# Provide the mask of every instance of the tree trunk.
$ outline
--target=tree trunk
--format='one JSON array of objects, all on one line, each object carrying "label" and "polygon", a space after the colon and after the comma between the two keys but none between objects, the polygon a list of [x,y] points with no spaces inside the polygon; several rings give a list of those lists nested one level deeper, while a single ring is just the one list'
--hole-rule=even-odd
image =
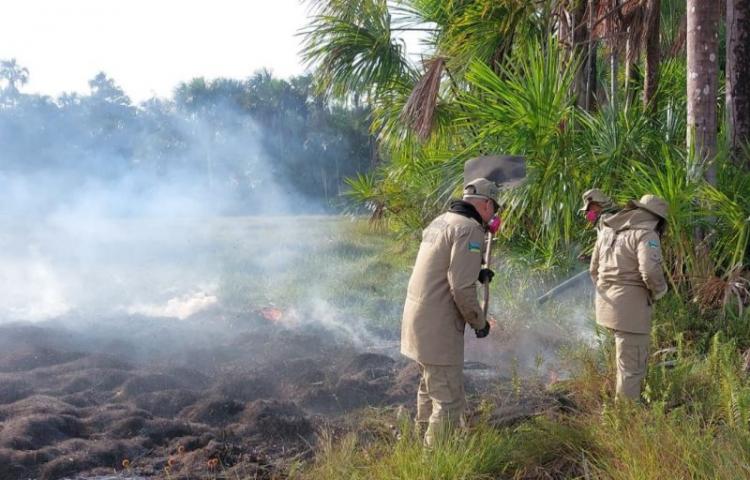
[{"label": "tree trunk", "polygon": [[750,167],[750,158],[743,158],[743,149],[750,141],[750,0],[727,0],[726,98],[727,121],[729,148],[729,152],[735,163],[746,168]]},{"label": "tree trunk", "polygon": [[632,94],[632,87],[635,81],[634,68],[635,47],[632,40],[629,29],[626,32],[626,39],[624,59],[624,86],[625,108],[627,110],[631,104]]},{"label": "tree trunk", "polygon": [[652,101],[656,92],[658,87],[658,83],[660,56],[660,38],[659,34],[660,26],[660,18],[661,0],[647,0],[646,5],[645,43],[644,47],[646,59],[645,64],[645,73],[643,95],[643,100],[644,108],[654,107]]},{"label": "tree trunk", "polygon": [[[609,88],[610,106],[614,111],[617,107],[617,82],[618,70],[616,41],[613,38],[610,42],[610,54],[609,58],[610,80]],[[620,0],[611,0],[610,4],[613,11],[618,11],[620,4]],[[611,34],[617,30],[611,26],[612,20],[610,20],[608,30]]]},{"label": "tree trunk", "polygon": [[617,83],[618,69],[617,56],[616,52],[613,48],[610,53],[609,59],[610,75],[610,89],[609,93],[610,99],[610,104],[613,110],[617,107]]},{"label": "tree trunk", "polygon": [[597,62],[597,48],[598,44],[594,41],[594,21],[596,12],[594,0],[588,0],[587,31],[588,38],[586,62],[586,69],[585,110],[592,111],[595,107],[596,96]]},{"label": "tree trunk", "polygon": [[687,142],[689,147],[694,147],[695,155],[694,160],[706,166],[705,175],[707,182],[716,185],[716,170],[713,161],[716,155],[717,141],[717,107],[718,71],[718,31],[721,7],[719,0],[687,0]]},{"label": "tree trunk", "polygon": [[580,0],[575,8],[571,13],[572,21],[571,30],[572,28],[571,42],[574,47],[573,50],[581,62],[578,69],[575,86],[577,101],[579,106],[587,111],[593,110],[595,101],[594,94],[596,59],[596,49],[591,32],[594,14],[591,0]]}]

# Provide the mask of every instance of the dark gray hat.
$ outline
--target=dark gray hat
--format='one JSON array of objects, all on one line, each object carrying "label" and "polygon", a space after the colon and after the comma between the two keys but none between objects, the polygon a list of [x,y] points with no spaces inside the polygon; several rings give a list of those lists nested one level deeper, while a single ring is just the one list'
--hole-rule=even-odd
[{"label": "dark gray hat", "polygon": [[485,178],[480,178],[474,180],[466,185],[463,192],[463,198],[485,198],[493,200],[497,205],[498,201],[499,189],[495,183]]}]

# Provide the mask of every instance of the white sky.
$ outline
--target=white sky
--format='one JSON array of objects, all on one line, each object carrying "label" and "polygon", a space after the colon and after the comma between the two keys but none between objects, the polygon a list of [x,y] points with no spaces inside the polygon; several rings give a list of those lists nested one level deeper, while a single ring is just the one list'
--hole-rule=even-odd
[{"label": "white sky", "polygon": [[177,83],[197,76],[243,78],[266,66],[281,78],[305,72],[299,58],[300,38],[294,35],[305,25],[307,7],[296,0],[5,0],[0,11],[0,59],[16,58],[19,64],[30,69],[30,82],[21,90],[56,96],[64,91],[88,92],[87,81],[101,70],[114,79],[135,102],[154,96],[169,96]]}]

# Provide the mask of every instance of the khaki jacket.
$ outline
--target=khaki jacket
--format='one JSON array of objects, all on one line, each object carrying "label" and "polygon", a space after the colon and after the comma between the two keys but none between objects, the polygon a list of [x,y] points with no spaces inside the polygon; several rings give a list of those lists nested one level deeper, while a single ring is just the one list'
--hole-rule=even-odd
[{"label": "khaki jacket", "polygon": [[474,329],[483,328],[486,324],[477,296],[476,286],[484,251],[484,228],[475,220],[450,211],[439,216],[423,231],[421,244],[410,280],[402,319],[401,342],[401,353],[410,358],[424,364],[445,365],[463,365],[464,343],[464,330],[467,323]]},{"label": "khaki jacket", "polygon": [[666,293],[667,285],[661,266],[662,259],[660,241],[656,228],[659,218],[646,210],[636,208],[622,211],[603,220],[603,227],[599,230],[590,265],[590,273],[596,289],[596,316],[598,324],[612,329],[633,333],[651,333],[651,303]]}]

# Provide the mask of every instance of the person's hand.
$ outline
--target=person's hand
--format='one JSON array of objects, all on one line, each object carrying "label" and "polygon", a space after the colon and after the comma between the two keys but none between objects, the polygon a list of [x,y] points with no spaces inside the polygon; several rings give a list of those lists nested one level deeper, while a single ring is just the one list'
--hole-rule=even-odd
[{"label": "person's hand", "polygon": [[484,268],[479,271],[478,281],[482,284],[490,283],[492,280],[495,274],[491,269],[487,268]]},{"label": "person's hand", "polygon": [[491,326],[489,320],[488,322],[487,320],[484,328],[475,330],[476,337],[479,338],[485,338],[489,334]]}]

